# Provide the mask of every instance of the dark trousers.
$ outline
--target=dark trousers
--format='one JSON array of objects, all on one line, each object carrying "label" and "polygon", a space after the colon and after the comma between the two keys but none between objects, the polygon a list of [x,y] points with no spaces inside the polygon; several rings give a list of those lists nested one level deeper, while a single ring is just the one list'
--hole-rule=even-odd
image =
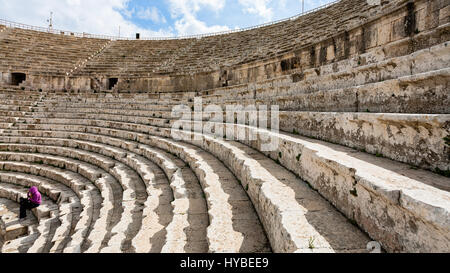
[{"label": "dark trousers", "polygon": [[39,206],[39,204],[36,204],[32,202],[27,199],[23,198],[20,198],[20,217],[21,219],[26,217],[26,210],[30,210]]}]

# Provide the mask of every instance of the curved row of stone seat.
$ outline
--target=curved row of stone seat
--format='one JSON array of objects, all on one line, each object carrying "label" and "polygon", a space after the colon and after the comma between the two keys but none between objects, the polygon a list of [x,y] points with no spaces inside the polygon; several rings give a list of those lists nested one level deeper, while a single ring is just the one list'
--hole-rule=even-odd
[{"label": "curved row of stone seat", "polygon": [[[37,230],[40,234],[31,244],[27,250],[27,252],[34,253],[42,251],[49,250],[51,246],[51,242],[58,224],[59,213],[62,208],[57,205],[54,200],[44,195],[42,199],[42,203],[35,211],[35,215],[39,223]],[[17,185],[5,182],[6,181],[1,180],[0,185],[0,196],[5,197],[16,202],[20,202],[20,197],[26,196],[27,192],[27,188]],[[11,244],[6,252],[15,251],[11,250]],[[1,162],[0,165],[8,164],[8,162]]]},{"label": "curved row of stone seat", "polygon": [[[359,39],[354,38],[359,33],[354,33],[353,28],[363,26],[366,32],[373,33],[368,39],[372,44],[367,46],[367,50],[381,44],[407,36],[400,23],[395,30],[391,28],[404,18],[407,14],[404,1],[395,1],[385,2],[380,5],[368,5],[366,1],[349,1],[343,0],[331,7],[272,25],[256,28],[247,31],[195,39],[174,41],[117,41],[117,46],[109,48],[100,56],[89,63],[85,70],[80,71],[79,75],[112,74],[118,73],[125,76],[146,76],[151,72],[156,73],[171,74],[200,73],[204,71],[218,70],[222,67],[236,66],[243,64],[254,64],[254,62],[275,58],[294,51],[296,53],[305,48],[315,48],[318,40],[324,42],[328,39],[333,41],[335,47],[333,56],[343,52],[344,43],[339,43],[341,38],[335,34],[346,35],[348,51],[359,51],[359,46],[348,45],[350,41],[349,32],[351,32],[352,43],[358,43]],[[417,7],[413,6],[413,12],[417,9],[428,10],[428,6],[421,1],[416,1]],[[434,24],[421,24],[417,29],[423,31],[437,26]],[[139,54],[143,52],[152,52],[153,47],[159,48],[162,44],[167,44],[166,48],[158,50],[152,54]],[[174,43],[180,46],[167,57],[167,51],[173,49]],[[436,4],[430,13],[438,6],[437,13],[445,8]],[[425,20],[422,12],[416,20]],[[438,25],[446,22],[446,20],[435,20]],[[387,18],[380,23],[382,14]],[[325,62],[327,56],[325,51]],[[383,32],[377,29],[382,28]],[[122,67],[126,69],[117,69]]]},{"label": "curved row of stone seat", "polygon": [[100,49],[109,41],[106,40],[81,38],[65,35],[58,35],[37,31],[14,28],[7,28],[0,42],[2,46],[0,52],[2,59],[0,66],[6,71],[11,70],[28,71],[36,73],[41,73],[50,72],[54,75],[64,74]]},{"label": "curved row of stone seat", "polygon": [[0,181],[12,184],[28,187],[37,186],[41,192],[48,196],[59,205],[59,219],[61,224],[56,230],[51,242],[52,245],[50,249],[36,249],[30,248],[28,252],[61,252],[69,236],[71,230],[74,225],[72,219],[79,217],[81,205],[79,200],[75,193],[70,189],[68,187],[54,181],[40,177],[27,174],[0,172]]},{"label": "curved row of stone seat", "polygon": [[40,235],[39,231],[37,229],[39,224],[38,221],[33,213],[29,214],[25,220],[19,220],[20,210],[20,204],[15,200],[11,200],[8,198],[14,195],[6,193],[7,196],[0,197],[0,212],[1,216],[0,219],[1,231],[0,242],[1,240],[0,249],[0,253],[26,253],[28,249]]},{"label": "curved row of stone seat", "polygon": [[401,77],[396,79],[345,88],[301,94],[296,94],[281,96],[275,96],[267,99],[225,100],[218,104],[219,106],[234,105],[278,105],[280,110],[289,111],[324,111],[347,112],[367,112],[390,113],[449,113],[447,105],[449,104],[450,99],[447,92],[450,73],[450,68],[444,68],[439,70],[429,71],[424,73]]},{"label": "curved row of stone seat", "polygon": [[[441,230],[445,230],[446,208],[445,197],[447,193],[424,184],[433,184],[437,181],[447,185],[446,179],[421,171],[416,171],[385,159],[374,158],[363,153],[358,153],[353,150],[333,145],[309,140],[295,136],[265,132],[258,129],[241,125],[234,125],[248,130],[255,130],[278,139],[282,143],[276,151],[267,154],[309,182],[329,200],[350,218],[355,220],[376,239],[380,239],[388,249],[418,251],[418,247],[412,250],[411,245],[420,246],[423,251],[445,248],[446,239],[436,243],[436,238],[445,238]],[[388,224],[379,226],[373,223],[380,223],[377,217],[377,209],[385,207],[389,202],[392,213],[401,211],[400,215],[406,219],[414,217],[424,220],[420,226],[416,226],[412,229],[399,228],[399,224]],[[115,122],[109,126],[126,130],[134,130],[152,134],[171,137],[171,130],[149,126],[132,124],[123,124]],[[52,125],[46,126],[36,125],[41,129],[78,130],[87,130],[84,126],[65,126]],[[377,206],[370,208],[366,206],[367,199],[360,196],[361,192],[377,201]],[[406,240],[411,232],[420,232],[420,242]],[[324,179],[342,194],[337,196],[325,188]],[[261,151],[261,142],[246,143]],[[382,236],[388,230],[397,234],[395,238]],[[307,153],[309,160],[303,160],[302,155],[298,160],[295,151],[300,155]],[[334,173],[341,178],[341,182],[328,176]],[[436,195],[432,201],[425,198],[431,194]],[[309,165],[314,166],[317,171],[311,172]],[[214,154],[225,162],[228,161],[220,157],[220,153]],[[352,192],[357,192],[360,197],[354,196]],[[434,245],[429,245],[429,241],[434,241]],[[99,129],[95,129],[93,133],[98,133]],[[203,140],[210,137],[201,136]],[[280,158],[279,154],[286,155]],[[442,213],[442,217],[437,217]],[[348,151],[344,153],[340,151]]]},{"label": "curved row of stone seat", "polygon": [[[109,233],[115,234],[108,240],[108,246],[103,250],[107,252],[120,251],[122,247],[122,244],[126,244],[126,240],[130,241],[133,236],[133,229],[139,229],[132,226],[135,225],[140,226],[139,220],[142,214],[139,213],[142,200],[143,189],[139,189],[139,183],[142,183],[137,174],[127,166],[121,163],[112,161],[105,157],[95,154],[74,149],[48,146],[31,146],[33,145],[22,146],[18,144],[10,144],[6,145],[0,145],[0,150],[15,151],[33,153],[37,152],[41,154],[60,156],[81,160],[80,162],[74,162],[64,163],[66,167],[70,164],[78,164],[78,169],[84,169],[87,174],[84,176],[93,181],[98,181],[101,177],[104,183],[96,182],[97,186],[101,189],[108,187],[112,187],[111,184],[114,184],[114,177],[121,185],[114,187],[116,191],[120,190],[120,186],[124,189],[122,203],[114,202],[114,189],[105,190],[101,190],[106,207],[110,210],[115,206],[118,206],[124,210],[121,214],[120,220]],[[103,218],[103,230],[107,229],[106,214]],[[53,160],[63,160],[58,157]],[[102,168],[104,170],[99,172],[98,168]],[[84,163],[91,163],[93,167]],[[101,237],[99,239],[103,240],[105,238]]]},{"label": "curved row of stone seat", "polygon": [[[271,92],[271,97],[260,97],[254,94],[249,98],[229,98],[229,95],[219,95],[215,100],[205,98],[203,102],[205,106],[213,103],[223,107],[227,105],[278,105],[281,111],[310,111],[363,112],[368,111],[372,112],[417,113],[448,113],[446,106],[450,100],[446,92],[449,73],[449,67],[440,69],[427,71],[422,73],[404,76],[398,78],[342,88],[338,88],[304,93],[297,91],[285,94],[277,94],[276,90],[269,86],[264,89]],[[111,108],[120,108],[124,106],[136,110],[144,110],[150,107],[155,110],[163,110],[170,111],[173,106],[181,104],[192,106],[194,101],[173,100],[169,99],[165,102],[160,100],[129,101],[129,103],[110,101],[103,103]],[[75,102],[53,101],[49,100],[40,102],[32,101],[6,101],[7,104],[26,106],[71,107],[82,104],[86,107],[91,107],[103,101],[88,101]],[[419,101],[428,103],[426,108],[417,103]]]},{"label": "curved row of stone seat", "polygon": [[[165,178],[151,181],[152,177],[156,178],[155,174],[162,171],[144,157],[129,151],[135,144],[112,142],[120,147],[115,147],[98,143],[99,137],[84,141],[75,140],[73,134],[66,134],[63,143],[58,142],[61,146],[74,145],[79,149],[88,150],[103,154],[121,161],[133,167],[147,185],[148,197],[145,203],[148,207],[144,207],[141,229],[137,233],[130,243],[135,248],[127,251],[146,252],[174,252],[195,251],[202,252],[206,251],[206,241],[202,236],[202,230],[206,230],[208,220],[195,222],[195,218],[202,218],[206,213],[206,208],[201,205],[204,201],[197,180],[190,170],[185,168],[185,164],[173,157],[163,152],[147,147],[144,155],[159,164],[170,178],[171,186],[175,192],[193,191],[193,195],[185,198],[176,194],[174,203],[172,193]],[[152,192],[153,186],[159,190],[160,196]],[[197,204],[197,208],[191,209],[192,203]],[[47,144],[51,143],[56,140],[51,139]],[[172,169],[176,169],[176,173],[171,173]],[[159,227],[154,227],[155,223],[159,223]],[[108,253],[111,249],[102,249]],[[38,142],[45,142],[45,140],[38,140]],[[196,236],[196,231],[201,233]],[[150,211],[150,215],[144,213]],[[196,229],[192,227],[197,224]]]},{"label": "curved row of stone seat", "polygon": [[[349,218],[354,221],[374,239],[380,241],[388,251],[445,251],[450,241],[448,237],[449,203],[449,191],[438,190],[439,184],[447,187],[450,183],[450,179],[422,171],[413,170],[402,164],[372,156],[349,149],[326,143],[312,141],[308,139],[290,135],[269,132],[242,125],[236,125],[241,129],[245,130],[247,135],[259,133],[257,141],[240,141],[262,152],[308,182],[328,200]],[[269,152],[264,152],[264,143],[268,139],[279,143],[278,148]],[[207,145],[214,138],[194,133],[203,139],[203,145]],[[216,156],[224,161],[228,159],[218,152]],[[170,130],[160,130],[163,135],[171,134]],[[192,133],[179,132],[192,137]],[[387,218],[382,217],[384,213],[388,214]],[[395,234],[394,238],[387,234]]]},{"label": "curved row of stone seat", "polygon": [[241,99],[256,98],[262,99],[274,96],[291,95],[339,89],[342,89],[390,80],[441,69],[448,67],[450,47],[448,41],[440,44],[413,52],[407,55],[396,57],[384,56],[390,50],[380,49],[382,57],[378,51],[365,53],[355,57],[320,66],[316,68],[311,68],[304,70],[293,70],[289,74],[260,81],[253,83],[237,85],[229,87],[217,88],[210,90],[205,90],[198,92],[204,99],[211,98],[211,102],[215,98],[237,98]]},{"label": "curved row of stone seat", "polygon": [[[46,141],[42,140],[35,140],[36,143],[43,144],[54,144],[52,145],[59,144],[55,146],[65,146],[69,145],[76,148],[81,149],[79,148],[86,150],[86,149],[91,150],[103,150],[101,151],[111,150],[111,148],[110,147],[106,147],[103,145],[100,147],[95,148],[90,147],[89,149],[88,145],[94,145],[85,142],[81,142],[74,140],[69,140],[67,139],[58,141],[57,139],[51,139]],[[199,189],[194,188],[195,185],[191,185],[186,189],[179,185],[177,191],[179,196],[176,197],[181,198],[182,198],[184,194],[182,193],[188,191],[188,197],[192,197],[196,198],[195,195],[200,195]],[[218,247],[213,245],[210,242],[210,251],[217,252],[221,252],[226,251],[230,252],[234,251],[235,252],[239,251],[239,248],[228,248],[222,249]],[[219,223],[223,225],[225,221],[220,221],[220,219],[225,219],[228,215],[221,216],[221,215],[216,212],[215,212],[214,216],[219,219],[219,221],[216,219]],[[210,240],[218,240],[214,237],[216,236],[217,238],[218,234],[221,234],[219,229],[219,232],[216,230],[210,234],[209,236]],[[120,157],[124,152],[125,151],[117,151],[118,149],[116,148],[116,157]],[[241,251],[248,252],[254,252],[255,250],[250,248],[246,249],[245,248]],[[228,238],[228,242],[227,240],[221,241],[221,243],[226,243],[230,244],[229,240],[232,240],[232,238]],[[8,144],[8,147],[13,147],[18,144]],[[253,231],[255,232],[255,228],[257,229],[259,227],[253,227]],[[12,143],[14,143],[20,140],[13,140]],[[223,213],[224,212],[219,210],[219,213]],[[241,208],[241,209],[245,211],[245,208]],[[184,250],[181,248],[177,249],[180,250]],[[216,224],[216,228],[217,229],[218,224]],[[232,220],[230,219],[226,219],[230,221]],[[197,250],[201,250],[198,247]],[[247,234],[247,236],[249,236],[250,237],[251,236]],[[77,151],[73,151],[74,153]],[[147,151],[148,155],[149,151]],[[133,159],[135,158],[131,158],[131,160]],[[139,162],[135,162],[136,164]],[[253,236],[256,237],[257,239],[257,236]],[[184,164],[181,165],[184,166]],[[195,183],[195,178],[194,181]],[[212,228],[214,227],[213,225]]]},{"label": "curved row of stone seat", "polygon": [[[274,92],[279,95],[317,91],[323,91],[331,89],[343,88],[370,83],[407,76],[413,74],[423,73],[432,70],[438,70],[447,67],[448,60],[447,56],[450,49],[447,42],[417,51],[411,54],[398,57],[393,57],[385,56],[385,48],[369,52],[353,58],[339,61],[332,64],[325,65],[318,68],[312,68],[299,72],[293,71],[291,75],[283,76],[258,83],[239,85],[235,87],[227,88],[219,88],[212,90],[207,90],[200,92],[203,95],[207,94],[205,99],[214,94],[220,95],[222,93],[228,97],[233,95],[238,90],[247,94],[245,98],[263,98],[273,96]],[[270,88],[270,93],[260,88],[268,85],[276,88]],[[292,77],[301,75],[301,80],[294,83]],[[406,38],[403,40],[395,42],[393,46],[400,43],[404,43],[411,38]],[[365,64],[360,64],[362,59]]]},{"label": "curved row of stone seat", "polygon": [[[21,220],[19,219],[20,211],[20,205],[16,200],[12,200],[0,197],[0,252],[4,253],[13,252],[26,252],[26,248],[39,236],[37,229],[38,221],[32,212],[26,219]],[[24,243],[19,243],[27,241],[28,246]],[[6,245],[5,249],[2,247]]]},{"label": "curved row of stone seat", "polygon": [[[341,216],[330,211],[334,211],[327,202],[322,199],[316,194],[308,191],[306,185],[300,186],[302,182],[298,180],[290,174],[291,181],[288,188],[281,182],[289,176],[288,172],[280,167],[278,167],[279,180],[278,181],[281,190],[289,191],[289,187],[294,187],[296,195],[301,194],[312,195],[317,211],[313,209],[309,212],[314,216],[311,224],[307,224],[306,230],[296,230],[296,225],[305,225],[305,219],[297,217],[299,212],[296,208],[301,211],[300,215],[304,215],[305,211],[305,207],[310,208],[311,203],[302,203],[303,207],[299,205],[293,195],[289,205],[284,204],[274,196],[270,196],[270,188],[261,198],[270,204],[266,205],[276,211],[268,213],[259,206],[259,197],[255,196],[251,197],[256,209],[265,228],[272,245],[272,248],[276,251],[311,251],[308,247],[308,240],[314,237],[321,238],[321,246],[317,251],[360,251],[365,248],[365,240],[363,235],[349,223]],[[94,135],[107,135],[119,137],[132,140],[136,139],[143,143],[148,142],[147,134],[131,133],[129,129],[123,130],[112,129],[107,127],[71,126],[62,126],[54,125],[50,134],[55,134],[60,130],[64,131],[75,132],[90,133]],[[254,151],[249,155],[255,155],[256,161],[260,160],[265,163],[259,165],[269,166],[265,170],[277,169],[277,165],[273,161],[260,156],[256,156]],[[343,226],[342,232],[348,234],[346,235],[333,233],[327,226],[331,221],[337,224],[333,226]],[[345,242],[340,241],[339,237],[344,237],[351,233],[354,239]],[[231,169],[238,178],[242,179],[241,170]],[[260,182],[253,180],[249,183],[255,182],[255,190],[259,191]],[[39,134],[40,131],[23,131],[24,136],[28,135],[32,132]],[[274,219],[273,214],[280,218]],[[40,129],[47,130],[39,125]],[[244,187],[249,184],[242,184]],[[251,179],[256,179],[251,175]],[[276,207],[281,206],[281,210]]]},{"label": "curved row of stone seat", "polygon": [[195,146],[157,137],[149,136],[146,144],[168,151],[176,155],[189,165],[196,174],[201,184],[206,197],[210,222],[207,232],[207,237],[209,248],[209,252],[252,253],[268,252],[270,249],[266,236],[252,204],[244,190],[242,185],[237,181],[235,177],[220,161],[210,154]]},{"label": "curved row of stone seat", "polygon": [[[23,162],[11,162],[3,166],[3,170],[25,173],[51,179],[70,187],[78,196],[81,204],[83,208],[78,220],[68,241],[64,247],[64,252],[80,252],[85,239],[91,230],[91,226],[99,217],[99,205],[103,201],[97,188],[85,177],[77,173],[77,165],[71,166],[76,170],[60,169],[66,166],[64,161],[55,161],[55,158],[50,159],[50,156],[39,156],[32,154],[21,154],[17,153],[11,156],[3,153],[4,156],[8,156],[8,160],[16,159],[21,159]],[[37,160],[37,162],[25,162],[26,159],[33,160]],[[50,166],[53,164],[59,167]]]},{"label": "curved row of stone seat", "polygon": [[[94,147],[88,143],[74,143],[74,147],[78,149],[87,150],[95,150],[97,153],[106,147]],[[184,233],[182,229],[176,223],[172,225],[173,227],[170,233],[166,234],[171,237],[178,238],[174,241],[178,241],[179,239],[176,234],[179,233]],[[117,229],[113,229],[112,232],[117,234],[122,237],[129,236],[129,238],[134,238],[133,233],[126,229],[121,230]],[[190,181],[193,182],[193,185],[175,185],[178,187],[178,191],[181,192],[186,191],[186,187],[190,188],[194,188],[196,180],[195,179]],[[118,179],[121,183],[130,182],[137,182],[141,179],[135,176],[134,179],[123,177]],[[109,247],[102,249],[102,252],[112,252],[120,250],[120,247],[112,248],[113,247]],[[175,201],[180,203],[175,206],[175,209],[182,210],[183,208],[182,199],[180,202],[181,196]],[[142,219],[141,214],[137,215],[133,215],[133,219],[138,222]],[[125,156],[124,151],[121,151],[114,156],[116,157]],[[193,195],[200,195],[201,191],[199,187],[195,189],[196,193]],[[143,195],[142,188],[140,193],[136,191],[133,195],[136,194],[136,197],[139,197],[139,194]],[[80,152],[75,149],[71,150],[71,156],[78,152]],[[118,162],[115,167],[109,169],[114,172],[113,168],[117,168]],[[68,144],[60,143],[62,147]],[[134,233],[137,233],[138,229],[134,229]],[[57,147],[58,150],[65,149],[63,148]],[[65,142],[71,142],[71,140],[65,140]],[[123,171],[119,169],[116,173]],[[189,237],[190,233],[185,236]],[[126,196],[126,192],[124,192],[124,196]],[[191,240],[191,238],[187,238],[187,240]],[[174,251],[169,249],[166,251]],[[200,204],[203,201],[199,200]],[[187,181],[183,181],[184,184]],[[126,186],[130,188],[130,185]],[[193,202],[190,199],[189,202]],[[124,204],[125,207],[128,204]],[[138,210],[135,207],[134,210]],[[185,215],[180,215],[183,217]],[[125,166],[121,166],[122,168]],[[126,221],[123,222],[127,223]],[[130,205],[127,206],[130,207]],[[131,239],[128,240],[131,241]],[[131,244],[131,242],[128,243]]]},{"label": "curved row of stone seat", "polygon": [[[282,97],[265,100],[254,99],[222,101],[221,105],[230,104],[242,104],[246,105],[257,104],[269,105],[276,104],[289,110],[335,111],[352,111],[356,112],[364,110],[371,112],[404,112],[447,113],[448,97],[445,92],[447,88],[448,68],[437,71],[433,71],[397,79],[355,87],[345,90],[335,90],[328,94],[324,92]],[[373,116],[358,114],[356,121],[356,126],[342,134],[339,143],[385,156],[420,167],[445,171],[448,161],[446,154],[448,148],[445,144],[446,130],[442,125],[446,122],[446,117],[432,117],[433,121],[429,122],[428,117],[414,115],[410,117],[392,115],[387,119],[378,120],[378,115]],[[348,115],[342,113],[338,123],[334,123],[335,119],[335,113],[328,114],[302,113],[294,113],[290,111],[282,114],[281,129],[287,132],[295,132],[308,136],[318,137],[327,141],[334,141],[336,135],[329,132],[341,133],[342,127],[335,124],[347,124]],[[132,104],[115,103],[111,102],[103,104],[108,108],[135,109],[152,109],[169,111],[171,107],[132,102]],[[371,130],[362,137],[358,135],[353,137],[355,131],[359,133],[364,132],[361,127],[369,128],[374,125],[383,129],[377,134],[385,136],[382,142],[374,146],[371,142],[374,138]],[[419,61],[430,55],[439,55],[440,50],[448,50],[448,46],[440,45],[431,54],[426,50],[416,54]],[[306,122],[315,132],[305,129],[295,128],[290,124],[293,120],[298,124],[305,125],[303,118],[306,116],[315,122],[310,123]],[[380,102],[380,93],[369,96],[378,101],[374,103],[365,99],[364,92],[374,93],[381,90],[384,98]],[[63,103],[56,101],[50,104],[56,106],[77,107],[80,103]],[[408,128],[408,134],[396,134],[397,138],[393,140],[391,130],[400,131],[404,128]],[[423,65],[423,67],[435,69],[445,63],[444,59],[436,65]],[[423,104],[424,97],[433,97],[431,104]],[[438,133],[431,133],[432,138],[424,137],[427,132],[433,131],[437,127]],[[441,96],[427,96],[428,92],[440,92]],[[94,107],[95,103],[82,102],[84,107]],[[414,93],[415,99],[408,95],[398,95],[404,89],[406,94]],[[414,141],[405,147],[405,139]],[[319,122],[326,119],[331,121],[323,125]],[[426,95],[418,93],[419,89],[424,91]],[[419,138],[410,137],[418,134]],[[334,130],[328,130],[330,125]],[[415,149],[418,145],[423,148]],[[39,105],[46,105],[45,101]],[[337,99],[342,103],[336,103]],[[358,117],[363,117],[362,121]],[[436,118],[440,120],[436,123]],[[386,148],[387,143],[390,147]]]},{"label": "curved row of stone seat", "polygon": [[[279,127],[280,131],[312,137],[363,150],[373,154],[380,155],[426,169],[445,171],[450,164],[450,160],[447,156],[449,148],[445,140],[448,135],[447,123],[450,119],[450,115],[396,114],[356,113],[338,113],[281,111],[279,115]],[[171,128],[177,125],[186,128],[194,128],[198,125],[202,128],[209,125],[213,128],[217,123],[209,121],[212,117],[211,113],[202,113],[203,123],[178,120],[174,119],[169,112],[155,114],[153,111],[139,111],[135,113],[125,109],[109,109],[100,107],[93,109],[73,109],[74,112],[60,108],[53,109],[55,112],[40,112],[39,108],[27,117],[23,112],[5,111],[4,117],[0,121],[12,124],[21,127],[21,122],[28,124],[38,123],[59,124],[76,123],[91,124],[103,121],[109,122],[113,121],[151,125],[161,127]],[[243,111],[236,111],[233,122],[240,123],[238,116]],[[261,113],[271,121],[270,112]],[[221,115],[226,119],[226,112]],[[244,124],[248,124],[248,117]]]},{"label": "curved row of stone seat", "polygon": [[[345,88],[322,91],[316,91],[312,93],[283,95],[264,99],[222,99],[217,105],[224,108],[228,105],[278,105],[281,111],[306,111],[361,112],[396,113],[448,113],[449,96],[446,91],[450,71],[449,67],[422,73],[390,80]],[[155,104],[136,102],[125,103],[103,103],[113,109],[119,109],[148,110],[151,106],[151,110],[166,111],[171,111],[176,104]],[[44,106],[50,109],[56,106],[61,107],[76,107],[82,104],[84,108],[96,107],[96,102],[48,102],[28,102],[16,102],[12,104],[21,105],[25,110],[27,106]],[[195,104],[189,101],[186,105],[191,107]],[[209,104],[203,101],[205,107]]]},{"label": "curved row of stone seat", "polygon": [[[189,222],[193,221],[190,219],[184,223],[182,223],[183,219],[181,218],[186,218],[188,215],[191,219],[196,216],[191,213],[191,215],[186,214],[186,209],[189,210],[189,208],[184,208],[183,200],[179,200],[178,204],[176,204],[175,208],[179,217],[178,221],[179,223],[175,222],[172,225],[172,232],[175,234],[168,234],[173,237],[167,240],[172,240],[173,246],[168,246],[165,251],[183,251],[183,248],[177,248],[177,246],[183,246],[183,244],[180,244],[179,240],[183,240],[182,236],[187,237],[182,227],[189,228]],[[181,176],[175,178],[176,181],[180,181],[184,184],[185,183],[193,184],[188,187],[194,188],[196,182],[198,183],[196,179],[190,179],[189,172],[185,171]],[[190,247],[194,247],[189,251],[203,251],[202,247],[197,245],[198,243],[194,242]],[[187,191],[186,190],[183,185],[175,185],[180,189],[177,189],[181,192]],[[198,188],[197,195],[201,196],[200,192]],[[200,229],[202,225],[202,221],[198,221],[200,224]],[[192,238],[183,238],[185,240],[189,239],[191,242]],[[189,206],[190,199],[185,199],[189,202],[187,203]],[[181,164],[177,163],[179,165],[184,166],[184,163]],[[180,223],[186,225],[184,226],[180,226]],[[186,181],[184,179],[187,174]],[[110,248],[106,250],[111,251]],[[206,240],[205,243],[206,246]]]},{"label": "curved row of stone seat", "polygon": [[[209,227],[207,236],[209,243],[209,252],[258,252],[267,251],[265,236],[250,202],[243,190],[234,177],[221,163],[208,154],[193,146],[173,142],[169,140],[154,139],[154,145],[172,153],[178,153],[178,156],[190,163],[191,167],[197,174],[202,184],[209,206],[209,211],[211,222]],[[9,143],[14,143],[18,142],[30,144],[38,144],[74,147],[78,149],[89,150],[97,150],[103,154],[111,152],[103,152],[113,149],[114,154],[118,155],[131,152],[104,145],[88,143],[87,142],[74,140],[72,136],[70,140],[64,139],[39,139],[33,138],[27,139],[11,138],[7,139]],[[148,163],[136,161],[133,165],[148,165]],[[136,154],[126,156],[131,160],[135,160]],[[174,192],[181,197],[186,190]],[[195,193],[190,193],[191,189],[188,189],[188,196]],[[97,146],[97,148],[92,148],[86,146]]]}]

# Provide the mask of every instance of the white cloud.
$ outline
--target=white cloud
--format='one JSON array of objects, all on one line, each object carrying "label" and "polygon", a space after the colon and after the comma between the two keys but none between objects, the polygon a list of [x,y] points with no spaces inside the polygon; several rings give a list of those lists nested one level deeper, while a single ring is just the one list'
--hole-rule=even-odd
[{"label": "white cloud", "polygon": [[[178,35],[178,36],[225,31],[231,28],[250,26],[292,16],[301,12],[301,0],[234,0],[230,1],[222,0],[164,0],[164,7],[152,5],[153,1],[139,1],[139,7],[131,8],[133,0],[10,0],[0,0],[0,18],[22,23],[44,27],[48,25],[47,21],[50,11],[54,11],[54,28],[71,31],[118,36],[119,25],[121,29],[121,36],[133,37],[136,32],[140,32],[142,37],[164,37]],[[133,23],[133,19],[139,19],[158,24],[165,24],[161,29],[146,29]],[[306,10],[332,0],[305,0],[305,6]],[[214,23],[214,20],[227,19],[221,21],[226,23]],[[170,22],[170,26],[166,23]]]},{"label": "white cloud", "polygon": [[125,18],[121,13],[127,14],[127,5],[130,0],[25,0],[0,0],[0,18],[8,19],[14,21],[27,24],[39,26],[47,26],[46,22],[52,10],[54,13],[53,18],[54,24],[54,28],[58,29],[97,34],[117,36],[120,25],[121,31],[121,36],[132,37],[138,31],[143,37],[166,36],[170,36],[174,35],[170,31],[161,29],[156,31],[144,29],[137,26]]},{"label": "white cloud", "polygon": [[263,18],[264,21],[267,22],[271,21],[273,18],[273,13],[272,9],[268,7],[268,3],[269,4],[271,0],[239,0],[239,4],[241,4],[244,8],[244,12],[246,12],[250,14],[255,14]]},{"label": "white cloud", "polygon": [[223,26],[217,25],[209,26],[204,22],[199,20],[196,16],[199,11],[204,8],[208,9],[214,12],[218,12],[224,8],[225,4],[225,0],[168,0],[171,14],[172,18],[176,19],[174,26],[175,30],[177,31],[178,35],[189,35],[207,33],[223,31],[229,30],[228,26]]},{"label": "white cloud", "polygon": [[156,7],[150,7],[143,9],[139,9],[138,13],[137,11],[136,14],[137,18],[145,20],[149,20],[154,22],[155,23],[165,23],[167,22],[166,19],[160,12]]}]

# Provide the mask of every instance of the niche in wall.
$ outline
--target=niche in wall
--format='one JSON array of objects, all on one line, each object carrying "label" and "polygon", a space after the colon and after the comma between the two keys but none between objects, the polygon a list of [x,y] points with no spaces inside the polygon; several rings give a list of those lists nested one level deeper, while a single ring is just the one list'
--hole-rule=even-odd
[{"label": "niche in wall", "polygon": [[108,81],[108,90],[112,90],[114,87],[118,82],[118,78],[109,78]]},{"label": "niche in wall", "polygon": [[11,76],[11,85],[18,86],[23,82],[26,80],[26,74],[24,73],[12,73]]}]

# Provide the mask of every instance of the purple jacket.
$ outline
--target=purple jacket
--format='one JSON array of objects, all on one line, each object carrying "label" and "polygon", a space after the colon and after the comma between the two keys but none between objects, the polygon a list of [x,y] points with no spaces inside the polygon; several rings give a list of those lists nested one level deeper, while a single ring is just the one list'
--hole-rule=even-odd
[{"label": "purple jacket", "polygon": [[28,200],[32,202],[33,203],[41,205],[41,194],[39,192],[37,187],[33,186],[34,187],[31,187],[28,193]]}]

